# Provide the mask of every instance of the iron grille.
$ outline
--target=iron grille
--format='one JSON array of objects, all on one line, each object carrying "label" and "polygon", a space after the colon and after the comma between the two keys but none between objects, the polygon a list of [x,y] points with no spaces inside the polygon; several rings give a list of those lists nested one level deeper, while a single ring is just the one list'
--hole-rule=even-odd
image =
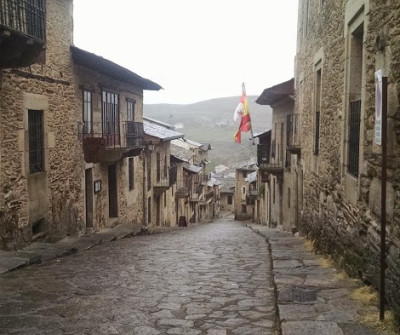
[{"label": "iron grille", "polygon": [[28,110],[28,122],[29,144],[29,169],[30,173],[35,173],[44,171],[44,148],[43,141],[44,143],[43,124],[43,111],[39,110]]},{"label": "iron grille", "polygon": [[348,136],[349,141],[348,146],[348,157],[347,172],[354,176],[358,178],[359,166],[359,153],[360,131],[361,107],[361,100],[359,100],[350,102],[349,111],[349,116],[348,123],[349,121]]},{"label": "iron grille", "polygon": [[34,37],[43,41],[46,39],[45,32],[45,0],[0,0],[0,25],[4,26],[16,31],[19,31],[27,35]]}]

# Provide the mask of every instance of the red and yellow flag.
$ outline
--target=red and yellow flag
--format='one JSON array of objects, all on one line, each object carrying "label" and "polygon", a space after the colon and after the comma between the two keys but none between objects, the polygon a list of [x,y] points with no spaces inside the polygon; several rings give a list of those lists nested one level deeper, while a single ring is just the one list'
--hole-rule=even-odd
[{"label": "red and yellow flag", "polygon": [[245,87],[243,83],[242,90],[242,95],[239,103],[238,106],[235,111],[234,115],[234,119],[235,121],[238,117],[239,114],[241,117],[241,121],[238,130],[234,136],[235,142],[237,143],[241,143],[241,132],[247,132],[251,130],[251,120],[249,112],[248,104],[246,96]]}]

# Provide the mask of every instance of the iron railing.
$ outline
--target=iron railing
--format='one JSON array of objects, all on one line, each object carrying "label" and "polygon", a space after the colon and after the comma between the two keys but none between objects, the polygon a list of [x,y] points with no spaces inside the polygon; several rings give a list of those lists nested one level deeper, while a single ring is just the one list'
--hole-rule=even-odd
[{"label": "iron railing", "polygon": [[38,39],[44,41],[46,40],[45,19],[45,14],[46,0],[0,0],[0,26],[13,30]]},{"label": "iron railing", "polygon": [[348,140],[348,160],[347,169],[350,174],[358,178],[359,166],[359,154],[360,132],[361,110],[361,100],[360,100],[350,102],[349,107],[349,115]]},{"label": "iron railing", "polygon": [[137,148],[144,145],[144,135],[143,122],[124,121],[119,123],[109,122],[100,122],[96,123],[90,122],[80,122],[79,124],[80,134],[83,139],[88,138],[100,138],[104,140],[106,148]]}]

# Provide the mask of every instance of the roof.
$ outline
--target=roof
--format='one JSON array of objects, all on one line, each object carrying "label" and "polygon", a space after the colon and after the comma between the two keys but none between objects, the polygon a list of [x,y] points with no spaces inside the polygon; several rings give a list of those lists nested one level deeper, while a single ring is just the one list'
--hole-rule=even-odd
[{"label": "roof", "polygon": [[203,143],[200,148],[201,149],[204,151],[207,151],[212,149],[211,146],[211,144],[207,143]]},{"label": "roof", "polygon": [[158,124],[147,121],[143,121],[144,130],[145,134],[155,137],[163,141],[168,141],[182,137],[183,137],[183,134],[174,131],[170,129],[164,127]]},{"label": "roof", "polygon": [[70,48],[73,60],[76,64],[80,65],[97,72],[118,80],[137,86],[145,90],[159,90],[163,88],[156,83],[148,79],[146,79],[127,69],[102,57],[78,48],[72,45]]},{"label": "roof", "polygon": [[258,138],[256,137],[260,137],[267,134],[271,132],[271,129],[267,129],[267,130],[254,134],[255,135],[252,137]]},{"label": "roof", "polygon": [[260,96],[256,99],[256,103],[260,104],[261,105],[273,105],[282,100],[286,98],[294,95],[294,80],[293,78],[287,81],[271,87],[264,90]]},{"label": "roof", "polygon": [[173,130],[176,128],[173,125],[166,123],[163,122],[146,116],[143,116],[143,120],[150,121],[148,122],[154,123],[169,129]]},{"label": "roof", "polygon": [[210,187],[217,186],[222,184],[219,180],[215,178],[211,178],[207,183],[207,186]]},{"label": "roof", "polygon": [[193,173],[197,173],[201,172],[203,168],[202,167],[190,164],[186,165],[185,164],[184,169],[187,170],[189,172]]},{"label": "roof", "polygon": [[170,148],[170,154],[175,157],[183,161],[188,162],[194,156],[193,152],[190,151],[186,149],[175,145],[176,144],[171,143]]}]

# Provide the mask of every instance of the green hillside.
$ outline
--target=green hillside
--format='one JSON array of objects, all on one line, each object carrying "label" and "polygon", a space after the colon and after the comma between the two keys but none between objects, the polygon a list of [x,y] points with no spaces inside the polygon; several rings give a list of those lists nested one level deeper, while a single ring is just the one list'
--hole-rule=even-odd
[{"label": "green hillside", "polygon": [[[211,168],[219,164],[224,164],[230,166],[234,165],[239,162],[246,161],[256,156],[256,147],[252,145],[250,133],[242,133],[242,144],[235,143],[233,137],[238,128],[238,124],[233,121],[233,114],[240,100],[240,96],[234,97],[218,98],[187,105],[167,104],[152,104],[144,105],[144,115],[148,117],[153,118],[177,126],[177,131],[184,133],[187,138],[203,143],[211,143],[212,149],[209,153],[209,159],[212,161]],[[248,96],[249,109],[252,120],[253,132],[257,133],[270,127],[271,123],[272,112],[269,106],[262,106],[255,103],[257,96]]]}]

